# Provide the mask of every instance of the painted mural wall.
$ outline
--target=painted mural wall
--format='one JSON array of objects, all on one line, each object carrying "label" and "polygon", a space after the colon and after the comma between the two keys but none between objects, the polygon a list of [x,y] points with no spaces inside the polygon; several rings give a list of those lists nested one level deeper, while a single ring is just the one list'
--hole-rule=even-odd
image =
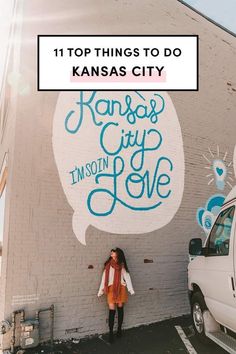
[{"label": "painted mural wall", "polygon": [[207,180],[207,184],[209,187],[212,183],[216,190],[216,194],[211,195],[207,200],[205,206],[198,208],[196,217],[199,225],[204,231],[206,235],[208,235],[225,200],[226,196],[232,189],[235,184],[236,168],[236,148],[234,151],[234,161],[227,159],[228,151],[220,152],[220,147],[217,145],[215,154],[208,146],[207,154],[202,154],[203,159],[206,164],[204,168],[207,172],[205,176]]},{"label": "painted mural wall", "polygon": [[[236,88],[235,67],[236,44],[234,38],[174,0],[166,2],[108,1],[86,1],[70,0],[66,2],[38,0],[37,3],[24,0],[21,50],[13,59],[19,61],[18,70],[9,70],[9,84],[15,95],[14,106],[10,105],[3,150],[11,147],[9,157],[8,201],[9,209],[4,237],[7,245],[3,253],[3,263],[1,285],[1,319],[9,319],[13,311],[24,307],[28,318],[33,318],[37,309],[55,305],[55,338],[81,337],[106,331],[106,300],[96,298],[104,262],[113,246],[125,249],[135,293],[127,304],[124,327],[127,328],[189,313],[187,285],[188,243],[191,238],[200,236],[205,239],[219,207],[235,185],[233,153],[236,142],[235,135]],[[200,88],[198,92],[72,92],[68,93],[36,92],[36,51],[35,40],[37,34],[106,33],[136,34],[141,32],[151,34],[198,34],[200,39]],[[42,335],[47,335],[47,322],[44,323]]]},{"label": "painted mural wall", "polygon": [[53,148],[61,182],[68,201],[74,210],[73,219],[73,230],[79,241],[85,245],[86,229],[90,224],[104,231],[120,234],[142,234],[156,230],[168,224],[174,216],[181,203],[184,186],[184,157],[182,135],[176,111],[169,95],[156,92],[82,92],[72,93],[61,93],[58,99],[54,117],[53,136]]}]

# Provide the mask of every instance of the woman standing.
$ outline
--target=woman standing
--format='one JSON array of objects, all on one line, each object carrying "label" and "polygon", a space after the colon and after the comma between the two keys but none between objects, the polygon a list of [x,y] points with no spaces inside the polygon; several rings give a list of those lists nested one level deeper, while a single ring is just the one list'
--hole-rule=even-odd
[{"label": "woman standing", "polygon": [[127,288],[132,296],[134,292],[125,257],[124,252],[120,248],[116,248],[111,250],[110,256],[104,265],[104,269],[100,286],[98,293],[98,297],[105,293],[107,296],[107,300],[109,308],[109,342],[112,343],[114,339],[113,336],[113,331],[116,308],[117,304],[118,318],[118,324],[117,337],[120,338],[122,334],[121,330],[123,321],[124,313],[124,303],[126,303],[128,299]]}]

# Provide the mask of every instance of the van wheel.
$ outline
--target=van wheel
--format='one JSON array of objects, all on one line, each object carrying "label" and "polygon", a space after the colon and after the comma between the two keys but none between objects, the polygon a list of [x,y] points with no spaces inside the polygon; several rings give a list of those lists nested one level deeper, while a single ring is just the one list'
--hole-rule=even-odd
[{"label": "van wheel", "polygon": [[207,341],[207,338],[205,334],[205,327],[203,313],[207,308],[203,297],[201,293],[197,292],[193,294],[191,301],[191,311],[192,319],[195,331],[198,337],[203,341]]}]

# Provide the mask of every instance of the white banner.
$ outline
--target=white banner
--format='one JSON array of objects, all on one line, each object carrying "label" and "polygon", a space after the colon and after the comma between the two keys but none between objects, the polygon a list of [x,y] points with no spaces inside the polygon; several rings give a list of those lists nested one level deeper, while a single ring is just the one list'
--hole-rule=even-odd
[{"label": "white banner", "polygon": [[58,90],[62,91],[71,90],[167,90],[198,90],[198,36],[193,35],[179,36],[90,36],[62,36],[47,35],[38,37],[38,90]]}]

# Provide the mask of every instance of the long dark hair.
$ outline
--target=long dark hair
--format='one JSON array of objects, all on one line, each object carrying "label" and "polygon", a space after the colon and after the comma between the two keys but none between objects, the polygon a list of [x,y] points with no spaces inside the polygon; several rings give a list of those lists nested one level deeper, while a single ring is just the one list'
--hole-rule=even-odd
[{"label": "long dark hair", "polygon": [[[129,272],[126,260],[125,255],[122,249],[118,248],[114,248],[116,249],[112,249],[111,252],[116,252],[117,256],[117,263],[124,266],[125,270],[128,272]],[[104,264],[104,267],[109,263],[112,258],[111,255],[106,261]]]}]

